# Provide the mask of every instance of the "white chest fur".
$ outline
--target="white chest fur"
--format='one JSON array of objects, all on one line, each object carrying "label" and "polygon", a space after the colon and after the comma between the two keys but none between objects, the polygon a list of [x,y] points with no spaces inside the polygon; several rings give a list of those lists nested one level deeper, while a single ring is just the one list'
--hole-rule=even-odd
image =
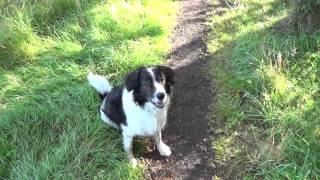
[{"label": "white chest fur", "polygon": [[122,99],[123,107],[126,117],[127,126],[122,125],[122,129],[125,134],[133,136],[147,136],[154,135],[154,133],[164,128],[165,124],[166,124],[167,112],[170,102],[170,97],[166,102],[165,107],[161,109],[156,108],[154,105],[148,102],[145,104],[143,108],[136,104],[133,100],[133,96],[132,92],[133,91],[129,92],[125,89],[123,91]]}]

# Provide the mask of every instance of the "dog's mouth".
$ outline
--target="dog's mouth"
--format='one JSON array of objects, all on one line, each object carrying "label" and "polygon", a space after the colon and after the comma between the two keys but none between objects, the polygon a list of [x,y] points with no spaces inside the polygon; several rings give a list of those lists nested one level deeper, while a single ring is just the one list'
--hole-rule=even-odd
[{"label": "dog's mouth", "polygon": [[151,103],[159,109],[162,109],[164,107],[164,103],[162,102],[158,102],[150,101]]}]

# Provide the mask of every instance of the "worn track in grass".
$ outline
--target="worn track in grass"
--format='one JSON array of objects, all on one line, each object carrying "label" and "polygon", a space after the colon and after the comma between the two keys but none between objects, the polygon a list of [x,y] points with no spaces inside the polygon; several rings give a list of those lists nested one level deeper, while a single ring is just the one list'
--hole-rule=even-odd
[{"label": "worn track in grass", "polygon": [[210,111],[209,106],[212,102],[214,98],[214,92],[211,79],[207,72],[208,62],[208,58],[206,58],[206,37],[209,29],[205,24],[210,15],[211,7],[209,0],[182,0],[180,5],[181,9],[177,24],[175,28],[171,39],[172,45],[172,49],[169,55],[168,64],[175,69],[176,76],[175,83],[176,81],[172,105],[169,113],[167,126],[163,134],[163,140],[171,147],[173,154],[167,158],[160,157],[156,149],[154,148],[143,155],[143,160],[148,168],[145,174],[146,179],[212,179],[215,173],[215,168],[212,162],[215,154],[212,151],[210,138],[214,134],[209,130],[210,125],[207,116]]}]

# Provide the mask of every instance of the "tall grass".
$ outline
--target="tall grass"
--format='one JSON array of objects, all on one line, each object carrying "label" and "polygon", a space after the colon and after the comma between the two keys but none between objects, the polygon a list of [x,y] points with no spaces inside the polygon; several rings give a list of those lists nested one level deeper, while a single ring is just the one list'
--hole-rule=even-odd
[{"label": "tall grass", "polygon": [[318,0],[303,0],[305,1],[299,0],[292,0],[291,3],[293,7],[292,12],[292,22],[294,26],[296,31],[308,32],[312,32],[317,31],[320,27],[320,23],[318,19],[320,18],[319,12],[320,8],[320,1]]},{"label": "tall grass", "polygon": [[215,60],[212,64],[213,74],[217,78],[218,94],[218,101],[216,105],[218,109],[216,116],[225,125],[220,127],[223,132],[213,145],[217,152],[217,162],[232,168],[230,171],[239,176],[249,175],[255,177],[261,177],[269,179],[318,179],[320,172],[320,159],[319,155],[320,149],[319,133],[320,121],[319,75],[320,59],[319,49],[320,45],[320,32],[306,34],[302,32],[287,34],[282,22],[290,17],[293,11],[290,2],[275,0],[242,0],[240,1],[228,1],[229,5],[222,4],[218,1],[214,1],[216,8],[211,24],[213,30],[209,49]]},{"label": "tall grass", "polygon": [[162,63],[169,46],[168,37],[174,24],[177,4],[169,0],[157,0],[131,1],[113,0],[109,1],[91,0],[80,1],[76,0],[56,0],[50,1],[44,0],[0,1],[0,8],[0,136],[0,178],[27,179],[69,178],[74,179],[92,178],[123,179],[139,179],[142,175],[142,169],[132,169],[128,164],[122,152],[121,143],[121,138],[117,132],[102,123],[98,117],[97,110],[99,100],[94,91],[88,86],[85,78],[88,71],[93,70],[105,75],[116,84],[120,83],[123,75],[139,66]]}]

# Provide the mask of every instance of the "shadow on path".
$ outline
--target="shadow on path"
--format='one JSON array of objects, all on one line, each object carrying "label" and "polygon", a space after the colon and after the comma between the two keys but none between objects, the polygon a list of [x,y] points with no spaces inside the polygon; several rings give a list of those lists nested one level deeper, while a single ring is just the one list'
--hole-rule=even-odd
[{"label": "shadow on path", "polygon": [[204,24],[208,19],[211,8],[209,1],[205,0],[185,0],[181,2],[181,10],[177,25],[172,36],[172,49],[169,57],[168,64],[175,69],[176,77],[176,81],[173,98],[172,105],[170,109],[167,126],[163,134],[163,139],[171,148],[173,153],[170,157],[166,158],[161,157],[156,149],[144,155],[145,160],[149,161],[149,168],[146,173],[146,178],[157,179],[169,178],[170,179],[212,179],[215,173],[215,169],[213,164],[214,154],[212,151],[210,138],[214,134],[209,130],[210,125],[207,116],[210,111],[209,107],[214,99],[214,91],[212,88],[212,83],[211,78],[206,71],[209,64],[206,58],[206,38],[209,28]]}]

